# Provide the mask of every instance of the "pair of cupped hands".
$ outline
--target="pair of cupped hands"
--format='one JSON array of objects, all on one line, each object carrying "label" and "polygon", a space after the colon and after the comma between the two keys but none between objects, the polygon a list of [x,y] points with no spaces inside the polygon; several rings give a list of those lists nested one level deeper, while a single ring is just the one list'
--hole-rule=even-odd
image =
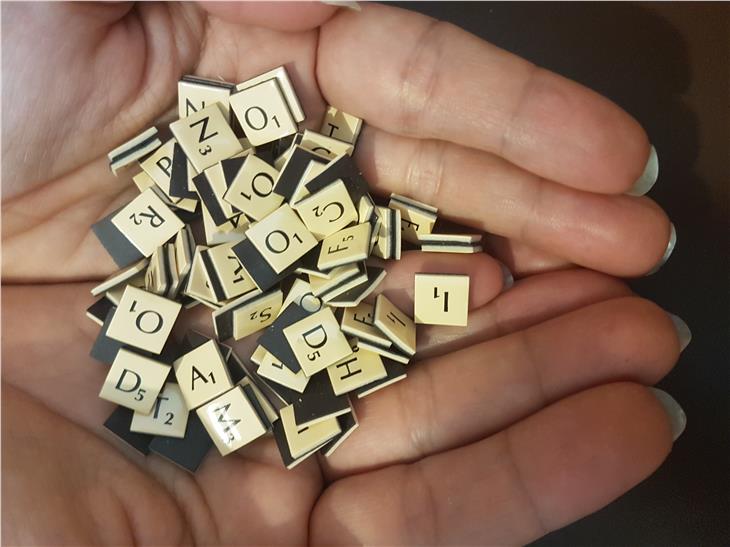
[{"label": "pair of cupped hands", "polygon": [[[2,4],[3,75],[2,198],[3,295],[2,538],[5,544],[243,543],[522,544],[597,510],[650,475],[666,457],[684,425],[684,414],[671,397],[650,387],[670,371],[691,337],[685,323],[634,294],[620,278],[641,276],[661,265],[673,248],[674,228],[660,206],[642,195],[657,178],[657,159],[642,126],[608,99],[451,26],[402,9],[367,3],[359,11],[314,4]],[[116,269],[90,230],[90,225],[135,196],[129,172],[115,178],[109,170],[105,153],[154,123],[173,106],[180,75],[195,74],[237,82],[285,63],[313,129],[329,103],[366,120],[355,158],[375,193],[400,193],[439,207],[440,215],[487,233],[488,255],[409,254],[391,264],[383,288],[408,307],[414,272],[461,272],[472,276],[468,328],[419,328],[419,361],[409,366],[407,379],[355,403],[361,426],[328,460],[313,458],[287,472],[271,439],[260,440],[224,459],[211,454],[194,476],[155,456],[141,458],[110,438],[101,425],[113,407],[96,396],[107,370],[87,355],[99,328],[84,316],[93,283]]]}]

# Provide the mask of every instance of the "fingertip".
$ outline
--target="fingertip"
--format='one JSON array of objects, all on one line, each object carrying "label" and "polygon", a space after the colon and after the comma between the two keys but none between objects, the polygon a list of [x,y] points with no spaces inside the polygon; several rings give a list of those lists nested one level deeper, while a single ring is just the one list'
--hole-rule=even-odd
[{"label": "fingertip", "polygon": [[210,14],[231,23],[246,24],[264,27],[275,30],[295,32],[310,30],[318,27],[331,18],[338,10],[337,6],[325,4],[321,2],[285,2],[199,2],[199,6]]}]

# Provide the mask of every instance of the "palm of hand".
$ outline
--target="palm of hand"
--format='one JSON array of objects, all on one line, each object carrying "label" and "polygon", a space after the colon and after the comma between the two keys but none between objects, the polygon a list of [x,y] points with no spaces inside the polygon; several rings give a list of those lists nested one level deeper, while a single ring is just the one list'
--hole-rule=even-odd
[{"label": "palm of hand", "polygon": [[[7,287],[3,305],[5,405],[3,467],[30,472],[6,474],[3,487],[17,500],[3,515],[12,519],[16,541],[95,543],[99,541],[245,543],[351,542],[383,537],[391,541],[455,541],[523,542],[589,512],[650,472],[667,451],[669,431],[655,401],[633,384],[598,385],[621,379],[655,382],[676,360],[677,342],[669,321],[653,306],[629,297],[624,286],[596,273],[568,272],[538,276],[479,309],[467,336],[460,339],[435,329],[426,337],[433,359],[418,364],[405,382],[357,404],[362,426],[332,461],[320,466],[312,459],[289,472],[282,467],[273,440],[260,441],[226,458],[209,457],[194,477],[157,458],[140,459],[99,438],[109,406],[93,397],[106,372],[86,356],[96,331],[83,316],[89,285],[71,282],[103,276],[115,268],[88,230],[91,224],[135,195],[126,178],[115,179],[108,171],[105,152],[159,118],[173,105],[176,79],[183,73],[214,75],[236,82],[278,64],[293,62],[295,84],[309,119],[318,119],[326,103],[316,85],[317,31],[286,33],[223,22],[192,7],[144,5],[109,27],[89,23],[71,38],[72,63],[66,63],[42,116],[33,117],[23,108],[10,117],[10,131],[25,138],[4,141],[5,168],[15,176],[5,183],[3,280],[31,283],[51,279],[60,285]],[[608,444],[634,463],[621,471],[611,468],[595,495],[575,493],[547,501],[539,491],[558,464],[587,467],[586,461],[559,454],[533,462],[528,455],[539,447],[547,453],[577,437],[581,446]],[[499,293],[499,268],[485,256],[462,264],[485,282],[480,305]],[[579,344],[567,357],[559,347],[595,334],[599,349]],[[601,341],[606,327],[626,344],[612,353]],[[36,58],[35,74],[50,74],[54,57]],[[617,424],[637,412],[646,418],[617,432]],[[579,372],[577,363],[589,356],[596,367]],[[33,523],[23,513],[41,498]],[[420,264],[412,258],[399,268],[412,273]],[[443,499],[451,488],[463,493],[463,500]],[[27,89],[12,89],[8,101],[18,100]],[[556,400],[561,402],[526,420],[520,420]],[[628,445],[641,439],[640,457]],[[448,368],[458,366],[463,376],[457,380]],[[555,286],[564,286],[560,300],[552,293]],[[584,414],[566,426],[567,415]],[[489,371],[479,367],[488,358],[493,365]],[[571,485],[582,477],[576,476],[562,479]],[[475,341],[480,344],[446,355]],[[621,486],[606,486],[618,476]],[[385,535],[368,535],[371,527]],[[571,312],[545,324],[541,321]]]}]

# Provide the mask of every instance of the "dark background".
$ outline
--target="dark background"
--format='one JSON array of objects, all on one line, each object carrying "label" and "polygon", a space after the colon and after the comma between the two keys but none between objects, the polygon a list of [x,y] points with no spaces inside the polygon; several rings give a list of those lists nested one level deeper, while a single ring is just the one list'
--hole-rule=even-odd
[{"label": "dark background", "polygon": [[643,124],[658,152],[660,176],[650,196],[665,208],[677,228],[678,244],[668,263],[655,275],[632,283],[636,291],[683,318],[691,326],[693,340],[670,375],[659,385],[680,401],[688,416],[687,429],[658,473],[606,508],[535,543],[539,546],[568,545],[730,545],[730,365],[728,354],[730,303],[729,239],[730,153],[730,4],[686,3],[556,3],[408,2],[400,5],[453,23],[497,45],[592,88],[615,101]]}]

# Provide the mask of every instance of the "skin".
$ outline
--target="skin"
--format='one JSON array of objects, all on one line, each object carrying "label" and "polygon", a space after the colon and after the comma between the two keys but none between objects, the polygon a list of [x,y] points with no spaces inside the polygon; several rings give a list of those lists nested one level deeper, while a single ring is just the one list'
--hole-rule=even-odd
[{"label": "skin", "polygon": [[[167,4],[3,4],[3,62],[10,77],[4,83],[3,169],[3,341],[2,490],[4,544],[349,543],[525,543],[600,508],[652,473],[671,449],[671,429],[659,403],[646,388],[669,371],[679,355],[679,342],[669,317],[655,305],[636,297],[618,280],[575,264],[612,274],[638,275],[650,269],[664,251],[669,226],[666,216],[650,199],[621,196],[641,172],[650,147],[641,126],[609,101],[447,25],[394,8],[366,4],[360,14],[323,5]],[[406,307],[413,296],[401,289],[416,271],[460,271],[472,277],[470,326],[463,332],[435,326],[421,330],[418,362],[408,367],[408,379],[354,403],[361,425],[330,459],[311,458],[291,471],[284,470],[272,439],[262,439],[223,459],[211,453],[194,476],[155,456],[143,458],[111,439],[101,426],[113,406],[95,397],[107,370],[87,356],[98,328],[84,317],[91,286],[116,268],[89,231],[89,225],[134,196],[128,172],[115,179],[108,170],[105,153],[163,117],[174,105],[177,79],[187,73],[240,81],[285,62],[313,128],[329,102],[366,119],[368,125],[358,144],[357,160],[376,191],[401,191],[440,207],[445,215],[496,234],[495,255],[518,271],[534,273],[504,293],[499,263],[485,255],[451,258],[410,255],[391,267],[383,289]],[[210,329],[210,317],[198,311],[177,326]],[[235,347],[245,357],[252,341],[242,340]]]}]

